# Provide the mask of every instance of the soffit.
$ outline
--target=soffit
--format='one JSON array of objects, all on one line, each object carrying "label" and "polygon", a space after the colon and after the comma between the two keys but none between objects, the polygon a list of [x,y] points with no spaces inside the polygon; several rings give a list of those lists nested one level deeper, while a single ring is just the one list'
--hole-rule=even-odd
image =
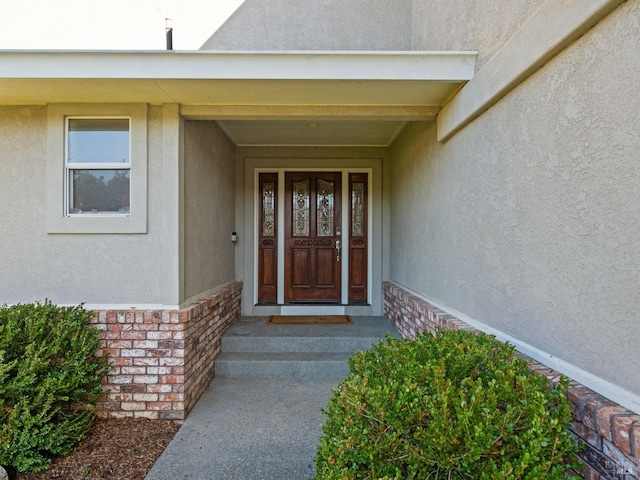
[{"label": "soffit", "polygon": [[234,120],[218,121],[218,123],[232,141],[239,146],[367,146],[384,147],[390,145],[404,127],[407,122],[397,121],[373,120],[367,121],[341,120],[337,121],[313,120],[306,121],[278,120]]},{"label": "soffit", "polygon": [[389,145],[406,121],[434,119],[441,106],[474,75],[476,52],[158,52],[19,51],[0,51],[0,104],[101,103],[178,103],[186,119],[217,120],[237,145]]}]

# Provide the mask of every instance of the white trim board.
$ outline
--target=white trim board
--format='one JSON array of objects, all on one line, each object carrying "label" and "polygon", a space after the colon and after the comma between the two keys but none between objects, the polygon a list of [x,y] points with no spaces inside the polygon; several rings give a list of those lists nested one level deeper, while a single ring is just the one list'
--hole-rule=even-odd
[{"label": "white trim board", "polygon": [[[137,311],[160,310],[167,310],[176,311],[182,308],[178,305],[154,304],[83,304],[83,308],[86,310],[105,311]],[[61,306],[74,306],[74,304],[57,304]]]},{"label": "white trim board", "polygon": [[72,50],[64,51],[9,50],[0,52],[0,62],[3,66],[0,79],[149,79],[154,81],[187,79],[192,80],[202,79],[251,80],[273,79],[318,80],[416,80],[464,82],[473,77],[477,52],[473,51],[172,51],[91,51]]}]

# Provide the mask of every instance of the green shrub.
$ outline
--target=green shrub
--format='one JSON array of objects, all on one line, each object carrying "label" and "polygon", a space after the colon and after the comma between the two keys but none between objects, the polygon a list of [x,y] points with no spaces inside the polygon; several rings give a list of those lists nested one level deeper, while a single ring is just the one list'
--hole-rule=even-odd
[{"label": "green shrub", "polygon": [[93,404],[102,394],[102,379],[107,373],[106,359],[94,356],[100,345],[98,329],[88,328],[90,316],[82,307],[59,307],[47,302],[0,307],[0,465],[14,466],[18,471],[45,470],[53,456],[69,454],[76,443],[85,436],[96,414],[89,408],[70,408],[72,404]]},{"label": "green shrub", "polygon": [[564,463],[567,458],[574,459],[576,446],[568,430],[570,412],[565,394],[566,380],[562,380],[558,388],[550,391],[547,378],[529,371],[526,361],[514,357],[514,348],[486,335],[453,330],[440,332],[435,336],[424,334],[413,340],[386,339],[365,352],[358,352],[350,361],[351,374],[335,389],[326,411],[327,416],[316,457],[317,479],[564,479],[571,466]]}]

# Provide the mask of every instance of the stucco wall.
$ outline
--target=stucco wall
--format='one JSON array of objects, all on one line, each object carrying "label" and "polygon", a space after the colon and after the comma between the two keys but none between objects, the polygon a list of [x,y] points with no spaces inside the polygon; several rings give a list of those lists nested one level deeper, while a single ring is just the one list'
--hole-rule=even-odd
[{"label": "stucco wall", "polygon": [[[47,136],[47,109],[42,106],[0,106],[0,188],[3,200],[0,214],[0,303],[28,302],[47,298],[58,303],[122,304],[161,303],[161,259],[157,253],[161,248],[162,241],[160,235],[162,195],[160,189],[149,189],[148,234],[108,235],[48,234],[46,230],[47,188],[46,140]],[[148,185],[157,185],[160,181],[162,117],[160,108],[149,107]]]},{"label": "stucco wall", "polygon": [[186,121],[185,126],[185,189],[184,200],[185,256],[184,283],[185,299],[195,297],[235,278],[234,244],[230,241],[231,234],[235,229],[235,193],[234,189],[235,159],[234,146],[214,122],[194,121]]},{"label": "stucco wall", "polygon": [[512,0],[508,1],[482,0],[450,0],[439,2],[427,2],[420,0],[414,0],[412,14],[413,50],[478,50],[478,56],[475,69],[479,70],[504,43],[542,4],[545,0]]},{"label": "stucco wall", "polygon": [[637,154],[640,149],[640,97],[636,92],[640,60],[640,1],[629,1],[446,143],[436,143],[435,123],[411,124],[393,146],[390,173],[391,209],[391,280],[609,381],[633,393],[640,394],[640,371],[637,367],[637,346],[640,342],[637,314],[640,309],[640,165]]},{"label": "stucco wall", "polygon": [[205,50],[411,50],[411,0],[268,0],[246,0],[230,18],[201,48]]}]

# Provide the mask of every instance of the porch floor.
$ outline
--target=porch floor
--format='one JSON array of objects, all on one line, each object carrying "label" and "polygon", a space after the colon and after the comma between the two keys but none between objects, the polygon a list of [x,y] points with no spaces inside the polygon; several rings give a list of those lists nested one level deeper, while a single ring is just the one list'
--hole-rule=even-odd
[{"label": "porch floor", "polygon": [[[346,359],[353,354],[354,349],[366,348],[389,332],[397,337],[397,333],[385,317],[352,317],[353,325],[266,325],[266,317],[243,317],[233,324],[223,337],[222,352],[216,361],[217,375],[186,420],[180,430],[148,474],[145,480],[192,479],[208,478],[218,480],[244,479],[305,480],[313,477],[315,470],[314,459],[324,417],[320,410],[327,405],[333,389],[345,375]],[[239,366],[221,368],[226,358],[232,363],[240,362]],[[264,362],[276,364],[264,368]]]}]

